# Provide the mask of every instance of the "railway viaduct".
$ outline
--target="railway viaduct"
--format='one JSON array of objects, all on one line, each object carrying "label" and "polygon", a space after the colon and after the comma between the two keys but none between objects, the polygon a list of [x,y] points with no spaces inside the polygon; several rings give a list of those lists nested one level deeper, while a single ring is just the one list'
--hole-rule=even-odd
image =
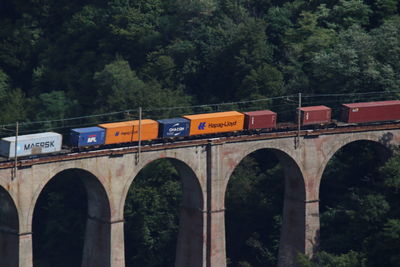
[{"label": "railway viaduct", "polygon": [[373,143],[383,158],[392,147],[400,144],[400,124],[383,125],[289,132],[227,137],[179,142],[142,147],[139,155],[138,147],[132,147],[53,156],[18,161],[18,172],[14,174],[13,162],[0,164],[0,267],[33,267],[32,236],[32,222],[35,205],[42,190],[51,179],[61,172],[69,172],[72,178],[76,177],[83,180],[88,197],[88,209],[82,266],[105,267],[125,267],[124,252],[124,203],[129,188],[142,168],[157,159],[166,158],[172,162],[180,174],[183,191],[175,266],[184,267],[226,267],[224,199],[228,183],[235,168],[247,155],[258,150],[267,149],[274,151],[283,167],[285,176],[285,185],[283,219],[279,255],[279,266],[293,266],[295,256],[299,252],[311,255],[318,249],[319,229],[319,188],[324,170],[331,157],[341,148],[350,143],[363,140]]}]

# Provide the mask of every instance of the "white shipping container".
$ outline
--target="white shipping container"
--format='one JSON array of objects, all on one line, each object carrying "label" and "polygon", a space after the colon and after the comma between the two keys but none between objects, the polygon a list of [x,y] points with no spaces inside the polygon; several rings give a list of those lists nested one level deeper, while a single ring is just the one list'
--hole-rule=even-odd
[{"label": "white shipping container", "polygon": [[[17,157],[24,156],[43,154],[57,152],[61,150],[62,140],[62,135],[57,133],[51,132],[42,133],[25,135],[18,136],[17,141]],[[10,158],[15,158],[15,136],[12,137],[8,137],[0,139],[0,155]]]}]

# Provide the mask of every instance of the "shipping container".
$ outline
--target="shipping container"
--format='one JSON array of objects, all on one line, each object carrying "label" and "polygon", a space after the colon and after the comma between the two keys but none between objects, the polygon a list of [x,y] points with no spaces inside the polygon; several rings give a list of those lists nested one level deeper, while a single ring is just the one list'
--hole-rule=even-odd
[{"label": "shipping container", "polygon": [[343,104],[342,107],[341,116],[340,120],[345,122],[352,123],[358,123],[380,121],[400,120],[400,101],[396,100],[389,101],[367,102],[359,103]]},{"label": "shipping container", "polygon": [[132,138],[134,121],[126,121],[124,122],[119,122],[111,123],[99,124],[98,126],[104,129],[105,129],[105,144],[125,143],[133,141],[132,140]]},{"label": "shipping container", "polygon": [[227,112],[223,112],[203,114],[191,115],[187,115],[182,117],[191,121],[190,126],[190,136],[195,135],[207,134],[212,133],[231,132],[236,131],[243,130],[244,124],[244,114],[234,111]]},{"label": "shipping container", "polygon": [[[100,127],[104,128],[106,131],[105,145],[106,144],[125,143],[139,140],[139,120],[133,120],[135,121],[130,121],[111,123],[97,125]],[[143,119],[141,122],[141,140],[148,140],[157,139],[158,135],[158,122],[153,120],[147,119]]]},{"label": "shipping container", "polygon": [[[17,157],[43,154],[56,152],[61,151],[62,139],[62,135],[57,133],[51,132],[45,132],[36,134],[22,135],[17,137]],[[10,158],[15,158],[15,147],[16,137],[14,136],[12,137],[8,137],[0,139],[0,155]]]},{"label": "shipping container", "polygon": [[77,147],[87,146],[100,145],[104,144],[105,140],[105,129],[98,127],[87,127],[83,128],[79,128],[71,129],[70,134],[70,140],[69,138],[70,145]]},{"label": "shipping container", "polygon": [[156,120],[159,124],[159,137],[164,138],[177,137],[188,136],[189,134],[190,125],[190,121],[186,119],[182,118],[170,118],[172,119],[168,119]]},{"label": "shipping container", "polygon": [[[329,124],[331,121],[331,108],[322,105],[320,106],[316,106],[302,107],[300,108],[301,116],[301,125],[308,125],[325,124]],[[298,119],[296,116],[296,123]]]},{"label": "shipping container", "polygon": [[[141,120],[141,137],[140,135],[141,140],[145,141],[146,140],[150,140],[157,139],[158,137],[158,129],[159,125],[157,121],[149,119],[145,119]],[[134,120],[133,123],[134,129],[132,137],[132,141],[138,141],[139,139],[139,120]]]},{"label": "shipping container", "polygon": [[259,110],[261,111],[246,112],[244,113],[245,117],[244,128],[247,129],[275,129],[276,127],[277,115],[275,112],[268,110]]}]

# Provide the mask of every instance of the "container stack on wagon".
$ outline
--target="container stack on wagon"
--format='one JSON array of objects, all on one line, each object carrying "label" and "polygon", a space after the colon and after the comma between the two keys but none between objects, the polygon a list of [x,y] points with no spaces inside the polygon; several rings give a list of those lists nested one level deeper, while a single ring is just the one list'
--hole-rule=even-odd
[{"label": "container stack on wagon", "polygon": [[[149,119],[143,119],[140,124],[140,128],[141,128],[140,132],[140,136],[141,140],[153,140],[158,138],[158,128],[159,126],[157,121]],[[139,120],[135,120],[134,122],[133,120],[133,127],[132,142],[137,141],[139,141]]]},{"label": "container stack on wagon", "polygon": [[98,126],[104,129],[105,131],[105,140],[104,144],[105,144],[127,143],[132,141],[133,127],[133,121],[125,121],[123,122],[117,122],[113,123],[99,124]]},{"label": "container stack on wagon", "polygon": [[244,128],[249,130],[264,129],[275,129],[276,127],[277,119],[277,115],[275,112],[268,110],[262,110],[260,111],[244,112],[245,117]]},{"label": "container stack on wagon", "polygon": [[95,146],[104,144],[105,138],[105,131],[103,128],[97,127],[86,127],[84,128],[79,128],[71,129],[70,132],[69,140],[69,144],[75,147]]},{"label": "container stack on wagon", "polygon": [[244,114],[236,111],[227,111],[229,112],[208,113],[204,114],[188,115],[182,117],[190,120],[190,130],[189,135],[192,136],[194,135],[211,134],[227,132],[233,132],[243,130],[244,124]]},{"label": "container stack on wagon", "polygon": [[[61,151],[62,141],[62,135],[54,132],[46,132],[44,133],[32,134],[26,135],[22,135],[17,138],[15,136],[11,137],[2,138],[0,141],[0,155],[10,158],[14,158],[17,154],[18,157],[23,156],[29,156],[43,154],[52,153]],[[17,140],[17,153],[15,150],[15,143]]]},{"label": "container stack on wagon", "polygon": [[321,105],[320,106],[316,106],[302,107],[297,110],[299,111],[300,109],[300,124],[303,126],[309,125],[328,124],[331,122],[331,108]]},{"label": "container stack on wagon", "polygon": [[172,118],[170,119],[166,119],[158,120],[159,126],[159,135],[157,135],[161,138],[167,138],[184,137],[189,135],[190,125],[190,120],[183,118]]},{"label": "container stack on wagon", "polygon": [[343,104],[342,107],[341,117],[340,120],[347,123],[363,123],[384,121],[400,120],[400,101],[396,100],[392,100],[390,101],[367,102],[361,103]]}]

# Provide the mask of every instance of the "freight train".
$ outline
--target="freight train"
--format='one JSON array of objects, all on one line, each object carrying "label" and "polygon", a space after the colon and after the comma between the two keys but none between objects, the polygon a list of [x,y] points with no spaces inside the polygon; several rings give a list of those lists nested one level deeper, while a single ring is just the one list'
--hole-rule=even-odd
[{"label": "freight train", "polygon": [[[87,149],[127,144],[132,145],[139,141],[147,141],[154,140],[159,141],[180,140],[188,138],[202,138],[215,135],[261,131],[266,132],[282,130],[282,126],[277,121],[277,113],[269,110],[262,110],[249,112],[239,112],[235,111],[188,115],[176,118],[157,120],[146,119],[100,124],[96,126],[71,129],[68,137],[64,142],[64,147],[71,149]],[[364,124],[400,120],[400,100],[395,100],[385,101],[343,104],[338,120],[332,120],[332,109],[326,106],[318,106],[302,107],[297,109],[300,121],[300,127],[323,127],[337,123],[354,124]],[[54,132],[42,133],[2,138],[0,142],[0,155],[9,158],[24,156],[33,156],[62,151],[62,135]],[[286,125],[284,129],[293,130],[297,129],[298,125],[293,122],[291,128]]]}]

